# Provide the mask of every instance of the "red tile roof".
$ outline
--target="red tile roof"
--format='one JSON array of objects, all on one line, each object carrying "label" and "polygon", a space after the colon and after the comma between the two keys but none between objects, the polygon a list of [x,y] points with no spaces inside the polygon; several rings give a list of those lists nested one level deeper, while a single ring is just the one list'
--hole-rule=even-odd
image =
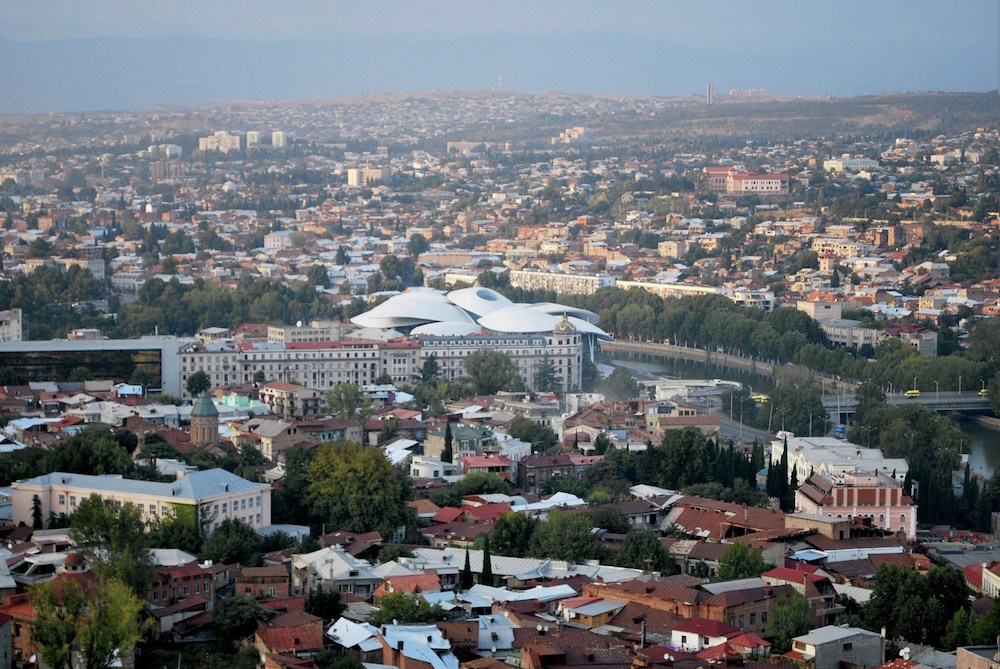
[{"label": "red tile roof", "polygon": [[681,624],[676,627],[676,631],[691,633],[701,636],[718,637],[726,637],[739,635],[743,632],[740,628],[729,625],[723,622],[710,620],[702,618],[694,618]]},{"label": "red tile roof", "polygon": [[305,626],[293,628],[275,627],[266,627],[260,623],[256,633],[270,653],[293,653],[318,651],[323,649],[323,637],[321,632],[314,627]]},{"label": "red tile roof", "polygon": [[376,599],[392,592],[402,592],[410,594],[441,591],[440,579],[436,573],[420,574],[388,577],[375,591],[372,596]]}]

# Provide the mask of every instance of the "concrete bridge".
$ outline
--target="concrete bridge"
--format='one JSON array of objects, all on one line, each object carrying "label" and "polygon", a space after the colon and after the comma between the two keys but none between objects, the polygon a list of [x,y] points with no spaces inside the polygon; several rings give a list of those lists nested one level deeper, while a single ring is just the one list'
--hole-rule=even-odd
[{"label": "concrete bridge", "polygon": [[[924,391],[917,397],[905,397],[905,391],[886,394],[886,402],[893,405],[910,405],[917,404],[939,412],[954,412],[984,414],[991,413],[992,409],[989,399],[978,394],[978,391],[960,393],[952,391],[946,392]],[[823,395],[823,403],[831,418],[836,423],[846,423],[856,410],[857,402],[853,393],[841,393]]]}]

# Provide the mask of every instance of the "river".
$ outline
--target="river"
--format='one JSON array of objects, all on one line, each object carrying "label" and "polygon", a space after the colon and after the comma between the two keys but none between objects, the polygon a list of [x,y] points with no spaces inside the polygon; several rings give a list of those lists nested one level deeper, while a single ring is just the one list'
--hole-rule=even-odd
[{"label": "river", "polygon": [[[619,363],[641,374],[658,375],[684,379],[721,379],[737,381],[756,390],[767,392],[773,389],[774,383],[771,377],[738,370],[725,369],[714,366],[710,368],[704,363],[676,360],[648,354],[624,353],[601,356],[609,362]],[[992,476],[994,470],[1000,467],[1000,432],[989,428],[969,419],[957,419],[967,441],[963,444],[963,452],[968,452],[972,472],[986,479]]]}]

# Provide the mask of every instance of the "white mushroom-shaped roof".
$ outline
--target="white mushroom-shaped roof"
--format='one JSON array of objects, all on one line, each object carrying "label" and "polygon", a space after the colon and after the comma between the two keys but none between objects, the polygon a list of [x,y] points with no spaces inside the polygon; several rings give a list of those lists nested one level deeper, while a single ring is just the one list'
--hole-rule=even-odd
[{"label": "white mushroom-shaped roof", "polygon": [[540,302],[542,303],[524,304],[524,306],[550,314],[560,316],[564,314],[584,320],[595,325],[599,322],[599,316],[595,313],[585,309],[548,302]]},{"label": "white mushroom-shaped roof", "polygon": [[464,321],[471,322],[471,318],[462,310],[447,300],[443,294],[429,291],[418,291],[413,293],[405,293],[394,296],[370,310],[352,318],[352,322],[362,327],[377,327],[381,328],[404,327],[432,322],[449,321]]},{"label": "white mushroom-shaped roof", "polygon": [[511,306],[513,302],[501,294],[489,288],[474,286],[453,291],[447,294],[448,299],[461,308],[475,316],[483,316],[499,309]]},{"label": "white mushroom-shaped roof", "polygon": [[469,322],[445,321],[447,322],[436,322],[423,324],[416,327],[411,330],[411,335],[452,336],[465,336],[483,331],[483,327],[477,323]]},{"label": "white mushroom-shaped roof", "polygon": [[531,309],[522,305],[515,305],[496,310],[480,318],[479,323],[483,326],[493,331],[509,333],[528,333],[551,332],[553,328],[561,319],[543,312]]}]

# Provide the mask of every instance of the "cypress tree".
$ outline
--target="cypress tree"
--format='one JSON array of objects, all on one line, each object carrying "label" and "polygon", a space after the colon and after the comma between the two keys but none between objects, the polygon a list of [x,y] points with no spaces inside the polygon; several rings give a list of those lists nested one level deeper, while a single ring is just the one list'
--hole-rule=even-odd
[{"label": "cypress tree", "polygon": [[494,579],[492,571],[489,538],[488,534],[484,536],[483,549],[483,565],[480,579],[480,583],[492,587],[494,583]]},{"label": "cypress tree", "polygon": [[442,462],[447,462],[451,463],[453,460],[453,451],[452,446],[453,438],[449,421],[446,425],[444,437],[444,445],[441,457]]},{"label": "cypress tree", "polygon": [[466,549],[465,556],[465,561],[463,569],[460,575],[460,586],[462,590],[469,590],[474,584],[474,577],[471,568],[470,555],[468,549]]}]

